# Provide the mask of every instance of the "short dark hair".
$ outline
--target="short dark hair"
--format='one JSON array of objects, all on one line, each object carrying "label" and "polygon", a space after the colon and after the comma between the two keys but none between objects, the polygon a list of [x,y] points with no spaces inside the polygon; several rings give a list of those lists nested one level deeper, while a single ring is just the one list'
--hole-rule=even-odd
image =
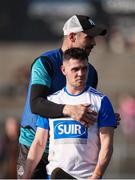
[{"label": "short dark hair", "polygon": [[87,60],[88,62],[88,56],[85,50],[84,49],[73,47],[75,48],[66,49],[68,50],[64,51],[63,56],[63,61],[67,61],[71,59],[71,58],[76,59],[78,59],[82,61]]}]

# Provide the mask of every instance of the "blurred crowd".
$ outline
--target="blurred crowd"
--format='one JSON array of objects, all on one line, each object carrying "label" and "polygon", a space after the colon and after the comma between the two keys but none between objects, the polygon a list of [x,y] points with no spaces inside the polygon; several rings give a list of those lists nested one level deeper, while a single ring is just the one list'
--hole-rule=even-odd
[{"label": "blurred crowd", "polygon": [[27,91],[29,78],[30,66],[27,64],[23,65],[18,66],[16,69],[14,69],[11,75],[12,77],[12,82],[10,83],[5,84],[7,85],[0,86],[0,96],[2,96],[6,98],[19,97],[25,96]]},{"label": "blurred crowd", "polygon": [[120,114],[122,119],[121,121],[121,125],[122,131],[126,138],[127,137],[129,139],[134,139],[135,135],[135,99],[134,95],[129,94],[125,94],[121,96],[119,100],[119,104],[118,111]]},{"label": "blurred crowd", "polygon": [[[57,41],[61,36],[61,26],[63,26],[63,22],[74,13],[77,14],[82,14],[86,13],[86,15],[90,16],[95,22],[105,24],[108,28],[110,32],[106,42],[110,47],[111,50],[115,52],[123,52],[125,48],[128,49],[135,49],[135,30],[134,32],[135,24],[134,20],[135,16],[135,4],[134,0],[121,0],[117,1],[107,0],[98,0],[80,1],[79,0],[77,4],[76,1],[68,0],[63,1],[59,0],[52,1],[36,0],[0,0],[0,40],[5,41],[34,41]],[[63,7],[64,11],[61,11]],[[72,8],[70,7],[72,3]],[[51,7],[53,9],[50,11]]]},{"label": "blurred crowd", "polygon": [[0,138],[0,179],[16,179],[16,159],[18,151],[18,142],[19,130],[19,126],[17,118],[10,116],[12,117],[8,116],[4,121],[4,126],[1,126],[5,128],[1,129]]}]

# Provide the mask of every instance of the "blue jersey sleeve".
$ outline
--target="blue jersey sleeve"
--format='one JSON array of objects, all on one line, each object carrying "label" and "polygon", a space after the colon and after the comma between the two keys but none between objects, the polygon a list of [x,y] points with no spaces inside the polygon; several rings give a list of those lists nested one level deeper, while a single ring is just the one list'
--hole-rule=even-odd
[{"label": "blue jersey sleeve", "polygon": [[41,60],[40,59],[40,58],[36,60],[32,67],[31,76],[31,82],[33,84],[31,85],[36,84],[44,85],[50,88],[51,83],[51,79],[46,69],[45,70],[45,66],[43,65]]},{"label": "blue jersey sleeve", "polygon": [[36,124],[36,126],[44,129],[48,129],[49,131],[49,120],[46,118],[44,118],[40,116],[38,116]]},{"label": "blue jersey sleeve", "polygon": [[105,96],[104,96],[101,102],[101,105],[98,116],[98,125],[99,129],[101,127],[116,127],[116,120],[112,105],[109,99]]}]

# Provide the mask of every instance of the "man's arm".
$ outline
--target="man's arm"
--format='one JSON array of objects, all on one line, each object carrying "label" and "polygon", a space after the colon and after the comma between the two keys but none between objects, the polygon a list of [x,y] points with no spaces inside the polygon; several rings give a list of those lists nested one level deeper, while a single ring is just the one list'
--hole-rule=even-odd
[{"label": "man's arm", "polygon": [[24,179],[28,179],[32,177],[31,176],[33,172],[40,160],[42,156],[45,149],[46,144],[48,137],[48,131],[47,129],[39,128],[38,126],[36,133],[35,138],[31,146],[28,154],[26,163],[25,168],[25,169],[23,177]]},{"label": "man's arm", "polygon": [[48,100],[47,101],[47,97],[49,90],[50,89],[46,86],[40,85],[32,85],[31,92],[30,100],[31,108],[32,113],[37,114],[38,114],[41,116],[48,118],[53,118],[67,116],[72,117],[72,118],[82,122],[87,126],[94,124],[96,120],[96,117],[97,113],[93,111],[90,110],[90,106],[83,104],[85,105],[67,105],[57,104]]},{"label": "man's arm", "polygon": [[33,84],[31,88],[30,100],[30,104],[32,113],[37,114],[44,117],[49,118],[62,117],[63,115],[63,111],[64,105],[60,104],[57,104],[48,100],[47,101],[47,97],[49,94],[49,87],[48,87],[44,85],[37,84]]},{"label": "man's arm", "polygon": [[102,127],[104,128],[100,128],[99,133],[100,140],[101,144],[100,152],[99,153],[98,161],[94,171],[92,177],[88,178],[91,179],[98,179],[102,178],[103,175],[111,159],[113,151],[113,144],[114,128],[112,127]]}]

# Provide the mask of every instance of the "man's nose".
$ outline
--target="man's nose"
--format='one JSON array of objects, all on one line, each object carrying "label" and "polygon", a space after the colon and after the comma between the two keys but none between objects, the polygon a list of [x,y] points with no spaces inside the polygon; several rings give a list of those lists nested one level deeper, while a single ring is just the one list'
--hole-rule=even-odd
[{"label": "man's nose", "polygon": [[79,76],[83,75],[83,71],[80,69],[79,71],[78,69],[78,74]]}]

